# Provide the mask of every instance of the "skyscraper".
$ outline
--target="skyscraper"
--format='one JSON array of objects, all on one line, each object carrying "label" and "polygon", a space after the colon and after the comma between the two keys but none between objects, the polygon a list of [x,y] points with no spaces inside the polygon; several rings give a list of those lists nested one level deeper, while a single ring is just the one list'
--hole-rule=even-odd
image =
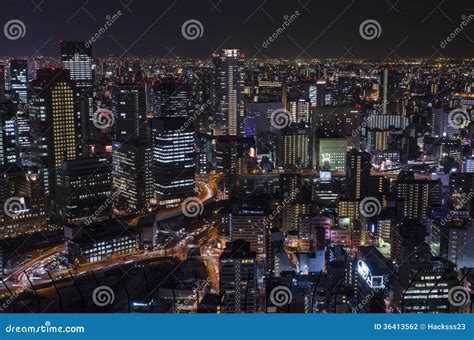
[{"label": "skyscraper", "polygon": [[214,54],[215,77],[215,95],[217,103],[214,120],[214,135],[228,135],[235,136],[243,134],[244,124],[244,98],[243,94],[244,86],[244,55],[237,49],[225,49],[219,54]]},{"label": "skyscraper", "polygon": [[17,147],[19,151],[28,148],[30,145],[30,129],[27,108],[26,104],[28,103],[28,61],[23,59],[16,59],[14,60],[10,60],[10,84],[12,97],[12,101],[16,104],[17,108],[15,113],[17,121],[17,125],[18,143]]},{"label": "skyscraper", "polygon": [[191,105],[190,94],[191,96],[189,85],[181,78],[166,78],[156,82],[152,88],[152,101],[153,109],[155,112],[156,117],[188,117]]},{"label": "skyscraper", "polygon": [[112,156],[113,178],[113,192],[118,194],[114,196],[114,202],[118,210],[127,213],[141,211],[148,207],[153,196],[153,176],[151,154],[151,146],[147,143],[124,143],[114,142]]},{"label": "skyscraper", "polygon": [[15,118],[16,106],[13,102],[0,102],[0,165],[13,164],[15,163],[17,158],[16,147],[17,121]]},{"label": "skyscraper", "polygon": [[150,131],[147,119],[147,110],[149,105],[148,100],[148,86],[144,83],[139,84],[120,84],[113,90],[112,105],[112,109],[115,119],[113,127],[114,135],[114,141],[122,142],[139,141],[150,141]]},{"label": "skyscraper", "polygon": [[194,181],[195,169],[195,141],[194,130],[191,128],[183,128],[187,119],[181,118],[173,118],[166,117],[162,118],[154,118],[152,122],[154,185],[156,195],[160,205],[168,207],[175,206],[185,199],[194,195],[195,179]]},{"label": "skyscraper", "polygon": [[364,198],[368,195],[369,189],[371,165],[371,156],[366,152],[359,151],[353,147],[351,150],[347,152],[346,161],[346,180],[345,195],[347,199],[354,200],[358,200]]},{"label": "skyscraper", "polygon": [[29,114],[31,129],[31,149],[32,165],[37,166],[44,182],[45,194],[54,200],[57,181],[57,175],[62,162],[66,160],[73,160],[82,156],[82,136],[78,118],[80,114],[74,99],[76,91],[74,82],[70,78],[69,70],[51,67],[37,71],[37,78],[31,82],[31,105]]},{"label": "skyscraper", "polygon": [[242,240],[237,240],[232,242],[228,242],[219,260],[220,292],[223,297],[223,311],[226,313],[256,313],[257,272],[256,261],[256,253],[250,251],[250,243]]},{"label": "skyscraper", "polygon": [[62,67],[70,71],[71,80],[75,81],[77,94],[76,98],[78,107],[81,113],[81,123],[82,133],[85,137],[89,134],[90,120],[92,119],[94,111],[93,98],[93,81],[92,58],[92,52],[91,47],[87,45],[85,41],[63,41],[60,43]]}]

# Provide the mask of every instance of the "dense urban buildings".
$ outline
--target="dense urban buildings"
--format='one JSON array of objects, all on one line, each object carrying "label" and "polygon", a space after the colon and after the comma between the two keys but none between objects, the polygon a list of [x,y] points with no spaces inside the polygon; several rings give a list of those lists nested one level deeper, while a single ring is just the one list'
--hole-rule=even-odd
[{"label": "dense urban buildings", "polygon": [[[455,58],[440,52],[428,57],[407,58],[393,52],[382,58],[376,57],[377,40],[364,39],[375,52],[364,58],[347,53],[336,58],[318,58],[305,50],[295,59],[281,57],[288,48],[273,53],[271,44],[256,52],[233,40],[213,39],[217,47],[201,58],[181,57],[169,47],[167,56],[144,53],[136,56],[124,46],[118,55],[101,52],[101,40],[118,41],[111,24],[108,33],[65,35],[66,41],[54,41],[56,53],[47,57],[39,51],[28,57],[17,55],[0,58],[0,305],[14,293],[19,296],[5,311],[28,312],[49,305],[47,312],[249,313],[473,313],[474,288],[474,59],[460,51]],[[111,304],[102,305],[91,297],[97,287],[104,287],[115,296]],[[277,38],[294,40],[295,50],[306,35],[302,32]],[[144,39],[150,49],[168,37],[163,36]],[[133,13],[123,9],[116,16],[117,24]],[[184,34],[176,44],[198,46]],[[257,31],[242,27],[240,34],[249,38]],[[300,8],[291,25],[307,12]],[[257,11],[258,21],[268,16]]]}]

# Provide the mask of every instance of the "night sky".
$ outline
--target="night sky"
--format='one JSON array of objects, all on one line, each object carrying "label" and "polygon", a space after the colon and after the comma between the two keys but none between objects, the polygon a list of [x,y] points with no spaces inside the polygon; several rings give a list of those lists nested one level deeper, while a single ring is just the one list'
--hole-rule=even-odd
[{"label": "night sky", "polygon": [[[36,53],[52,56],[59,56],[59,40],[85,40],[96,33],[107,21],[106,16],[121,11],[122,15],[98,40],[93,46],[94,56],[114,55],[119,56],[142,56],[207,58],[213,50],[226,47],[242,49],[247,57],[266,57],[307,58],[312,57],[359,58],[429,57],[435,54],[441,56],[474,56],[474,19],[443,49],[439,44],[470,14],[474,14],[474,5],[472,1],[412,0],[366,0],[362,1],[344,0],[321,1],[311,0],[274,1],[252,0],[174,0],[123,0],[119,1],[101,0],[2,0],[0,15],[2,33],[5,23],[13,19],[20,19],[26,25],[26,36],[16,40],[10,40],[0,33],[0,56],[30,56]],[[370,40],[364,40],[359,33],[359,24],[368,19],[373,19],[380,23],[382,31],[380,37]],[[192,40],[185,39],[181,33],[183,22],[194,18],[202,23],[204,30],[202,37]],[[266,48],[261,47],[264,41],[283,25],[285,15],[292,15],[296,10],[301,14]]]}]

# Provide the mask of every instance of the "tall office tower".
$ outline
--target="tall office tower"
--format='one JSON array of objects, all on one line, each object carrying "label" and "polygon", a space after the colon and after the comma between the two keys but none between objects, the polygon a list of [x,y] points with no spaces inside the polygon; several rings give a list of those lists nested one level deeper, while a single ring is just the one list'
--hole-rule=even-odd
[{"label": "tall office tower", "polygon": [[16,144],[17,125],[17,121],[15,118],[16,109],[16,105],[12,102],[0,102],[0,165],[15,164],[17,159]]},{"label": "tall office tower", "polygon": [[455,264],[457,268],[474,268],[474,249],[473,245],[474,239],[474,221],[465,221],[459,220],[448,223],[448,229],[447,227],[448,234],[446,238],[447,244],[447,259],[451,262]]},{"label": "tall office tower", "polygon": [[284,167],[299,168],[306,168],[310,166],[310,152],[309,154],[310,129],[308,124],[304,122],[293,123],[283,130],[279,138],[279,165]]},{"label": "tall office tower", "polygon": [[199,134],[196,139],[196,174],[207,174],[211,171],[212,161],[212,137],[206,134]]},{"label": "tall office tower", "polygon": [[0,209],[0,239],[5,238],[15,237],[36,232],[46,231],[48,228],[46,221],[46,200],[44,195],[44,191],[39,173],[34,168],[27,171],[19,167],[8,165],[0,167],[0,202],[2,202],[2,209]]},{"label": "tall office tower", "polygon": [[429,259],[424,261],[412,261],[405,264],[400,270],[399,278],[395,280],[393,299],[394,305],[403,313],[452,313],[457,312],[460,306],[450,303],[451,297],[450,290],[454,287],[459,285],[458,278],[458,273],[450,262]]},{"label": "tall office tower", "polygon": [[191,107],[191,99],[190,97],[191,93],[189,84],[186,83],[184,79],[180,78],[172,79],[174,78],[166,78],[156,82],[151,89],[152,100],[151,102],[153,111],[155,112],[155,117],[183,117],[187,118],[189,115]]},{"label": "tall office tower", "polygon": [[418,220],[409,218],[401,221],[393,226],[393,230],[391,232],[391,246],[390,259],[400,267],[401,266],[409,261],[416,259],[431,259],[431,250],[426,241],[427,232],[425,225]]},{"label": "tall office tower", "polygon": [[80,120],[81,118],[82,136],[88,136],[91,129],[91,121],[94,112],[93,97],[93,81],[92,58],[92,48],[83,41],[61,41],[60,46],[62,67],[70,71],[71,80],[75,81],[77,94],[76,98],[81,114]]},{"label": "tall office tower", "polygon": [[60,184],[58,188],[58,204],[61,217],[68,223],[87,222],[99,221],[100,219],[108,217],[112,209],[112,182],[111,167],[106,157],[101,158],[93,157],[91,158],[83,158],[75,160],[65,161],[61,164],[60,179]]},{"label": "tall office tower", "polygon": [[152,118],[152,125],[153,162],[154,176],[154,189],[159,205],[170,207],[176,206],[187,198],[195,195],[194,191],[195,185],[195,151],[194,147],[195,143],[195,134],[192,127],[185,128],[186,118],[173,118],[165,117],[163,118]]},{"label": "tall office tower", "polygon": [[213,57],[215,69],[215,95],[217,102],[217,106],[214,119],[214,135],[226,135],[235,136],[243,134],[244,126],[244,56],[238,49],[225,49],[219,54],[215,54]]},{"label": "tall office tower", "polygon": [[299,200],[302,196],[302,181],[301,174],[279,174],[279,189],[280,193],[279,198],[281,203],[285,198],[289,197],[295,200]]},{"label": "tall office tower", "polygon": [[4,100],[5,99],[6,83],[6,78],[5,65],[1,64],[0,67],[0,102]]},{"label": "tall office tower", "polygon": [[150,131],[147,119],[147,110],[149,106],[148,84],[144,83],[139,84],[120,84],[113,90],[112,101],[112,109],[115,119],[113,127],[114,141],[122,142],[139,141],[150,141]]},{"label": "tall office tower", "polygon": [[223,298],[223,313],[255,313],[257,309],[256,306],[257,282],[257,267],[256,254],[250,250],[250,243],[243,240],[236,240],[238,241],[228,242],[219,260],[220,292]]},{"label": "tall office tower", "polygon": [[10,85],[12,97],[12,101],[17,105],[17,110],[16,112],[18,141],[17,148],[19,152],[31,146],[30,145],[30,127],[27,109],[25,105],[28,103],[28,60],[19,59],[15,60],[10,60]]},{"label": "tall office tower", "polygon": [[379,96],[382,100],[383,109],[381,114],[387,114],[391,113],[402,114],[401,99],[404,92],[401,86],[403,79],[404,75],[393,67],[389,66],[386,66],[381,69],[380,78],[380,88],[381,92]]},{"label": "tall office tower", "polygon": [[234,207],[234,209],[229,220],[229,233],[231,241],[244,240],[250,243],[250,249],[252,252],[256,252],[257,257],[262,257],[266,255],[267,231],[264,223],[265,215],[265,208],[255,203],[245,204],[239,207]]},{"label": "tall office tower", "polygon": [[429,180],[407,179],[398,179],[395,185],[397,197],[403,200],[404,210],[404,217],[416,219],[422,221],[427,218],[428,210],[429,207],[440,206],[441,202],[442,184],[440,180]]},{"label": "tall office tower", "polygon": [[347,152],[346,161],[346,180],[345,195],[347,199],[354,200],[364,199],[368,194],[370,181],[371,161],[371,154],[353,148]]},{"label": "tall office tower", "polygon": [[36,79],[31,82],[31,103],[29,115],[31,130],[31,151],[32,165],[38,167],[44,183],[45,194],[54,200],[58,173],[62,162],[66,160],[73,160],[82,156],[82,140],[81,129],[78,119],[80,113],[75,104],[75,95],[76,91],[74,82],[70,78],[69,70],[52,68],[38,70]]},{"label": "tall office tower", "polygon": [[302,121],[311,124],[311,109],[310,102],[306,100],[302,99],[297,99],[299,100],[291,101],[288,103],[289,107],[289,111],[291,115],[291,121],[294,122],[300,122]]},{"label": "tall office tower", "polygon": [[124,143],[114,142],[113,147],[112,158],[113,192],[117,194],[114,195],[114,203],[118,211],[125,213],[143,211],[148,207],[153,196],[153,181],[152,158],[152,147],[147,143]]},{"label": "tall office tower", "polygon": [[62,41],[60,45],[61,51],[61,60],[63,68],[70,70],[71,79],[76,81],[77,87],[87,87],[91,85],[93,81],[92,62],[92,56],[91,47],[87,45],[85,41]]}]

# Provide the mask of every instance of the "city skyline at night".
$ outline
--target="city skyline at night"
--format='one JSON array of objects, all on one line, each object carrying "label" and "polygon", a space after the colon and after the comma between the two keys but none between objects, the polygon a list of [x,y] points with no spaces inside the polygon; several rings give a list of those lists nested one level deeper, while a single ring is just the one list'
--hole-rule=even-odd
[{"label": "city skyline at night", "polygon": [[1,5],[0,60],[0,313],[313,314],[473,314],[474,275],[474,11],[468,2],[420,1],[302,1],[169,1],[151,4],[136,0],[92,2],[22,1],[24,8],[9,0]]}]

